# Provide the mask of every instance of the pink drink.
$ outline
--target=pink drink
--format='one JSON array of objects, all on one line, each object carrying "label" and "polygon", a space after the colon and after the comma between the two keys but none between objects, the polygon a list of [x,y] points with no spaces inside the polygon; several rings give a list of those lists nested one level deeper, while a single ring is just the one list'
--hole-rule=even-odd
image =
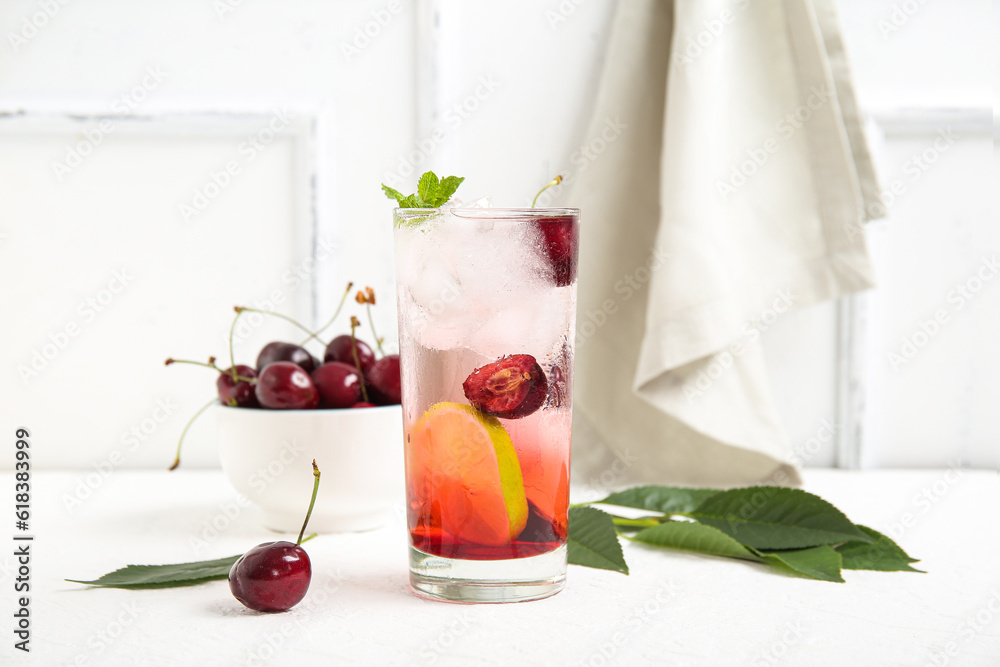
[{"label": "pink drink", "polygon": [[565,576],[571,418],[578,211],[567,209],[448,209],[441,211],[397,209],[395,223],[400,344],[407,480],[408,523],[411,537],[411,582],[418,591],[435,597],[471,601],[535,600],[560,590]]}]

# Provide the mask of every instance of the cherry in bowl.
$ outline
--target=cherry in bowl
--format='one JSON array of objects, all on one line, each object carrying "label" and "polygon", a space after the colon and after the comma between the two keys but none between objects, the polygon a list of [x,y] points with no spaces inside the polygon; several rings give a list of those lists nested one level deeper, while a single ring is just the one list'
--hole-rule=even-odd
[{"label": "cherry in bowl", "polygon": [[281,361],[268,364],[259,374],[255,392],[262,407],[273,409],[315,409],[320,403],[320,394],[312,380],[302,367],[292,362]]},{"label": "cherry in bowl", "polygon": [[350,408],[360,401],[362,397],[362,385],[360,377],[355,367],[341,362],[334,361],[322,365],[313,371],[311,377],[320,395],[320,402],[319,407],[323,409],[337,409]]},{"label": "cherry in bowl", "polygon": [[307,350],[300,346],[292,343],[276,341],[269,343],[262,348],[257,358],[256,365],[258,373],[264,370],[268,365],[278,362],[290,362],[298,365],[307,373],[311,373],[317,365],[316,360]]}]

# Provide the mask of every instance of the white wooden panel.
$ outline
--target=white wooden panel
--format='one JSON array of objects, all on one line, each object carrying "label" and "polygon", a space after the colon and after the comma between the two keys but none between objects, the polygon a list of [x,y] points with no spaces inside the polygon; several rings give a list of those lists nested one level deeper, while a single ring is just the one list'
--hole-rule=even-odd
[{"label": "white wooden panel", "polygon": [[864,464],[879,467],[968,465],[996,468],[1000,431],[997,407],[1000,402],[1000,355],[995,347],[1000,334],[1000,231],[996,223],[997,180],[992,168],[993,146],[989,134],[958,137],[950,145],[942,139],[948,133],[944,127],[939,135],[889,137],[885,149],[886,175],[884,186],[899,193],[885,197],[891,217],[870,230],[879,287],[869,295],[869,373]]},{"label": "white wooden panel", "polygon": [[971,106],[990,107],[991,92],[988,74],[996,39],[989,0],[949,0],[942,2],[927,0],[837,0],[846,45],[857,84],[859,99],[866,108],[876,111],[904,107],[947,106],[966,107]]},{"label": "white wooden panel", "polygon": [[[235,304],[256,305],[280,292],[283,311],[308,315],[312,294],[308,281],[293,289],[283,275],[311,253],[312,224],[300,217],[309,200],[301,201],[300,182],[310,180],[297,163],[294,135],[279,137],[249,160],[238,152],[243,139],[220,119],[217,135],[186,132],[187,122],[122,122],[62,183],[52,176],[51,161],[64,155],[67,146],[78,147],[98,121],[51,123],[45,132],[28,120],[7,122],[0,137],[0,209],[5,212],[0,279],[4,312],[12,313],[17,325],[6,327],[4,348],[9,352],[0,399],[15,420],[31,427],[51,446],[39,447],[37,463],[43,466],[87,466],[118,451],[129,465],[169,465],[171,449],[189,416],[215,392],[212,372],[186,366],[163,367],[167,356],[204,360],[211,354],[228,360],[226,339]],[[249,335],[237,348],[238,362],[253,363],[257,349],[272,338],[294,336],[288,325],[274,321],[246,329]],[[239,171],[200,214],[185,222],[179,205],[194,201],[196,191],[213,193],[211,173],[222,182],[225,164],[238,162]],[[215,462],[211,421],[207,420],[192,432],[186,461],[195,465]],[[267,126],[265,118],[235,123],[246,127]]]},{"label": "white wooden panel", "polygon": [[432,110],[423,116],[430,127],[421,128],[422,135],[430,138],[437,129],[442,137],[429,163],[438,168],[467,177],[459,196],[469,199],[492,194],[497,206],[527,206],[540,188],[559,172],[569,176],[580,167],[574,158],[584,140],[615,4],[609,0],[594,0],[584,3],[541,3],[523,0],[501,3],[472,3],[455,0],[439,0],[426,3],[433,27],[431,63],[435,76],[421,101]]},{"label": "white wooden panel", "polygon": [[836,465],[836,442],[843,425],[837,417],[837,350],[835,333],[837,329],[837,303],[831,302],[811,306],[782,315],[761,337],[775,401],[781,418],[788,431],[791,449],[788,457],[802,465],[812,467],[827,467]]}]

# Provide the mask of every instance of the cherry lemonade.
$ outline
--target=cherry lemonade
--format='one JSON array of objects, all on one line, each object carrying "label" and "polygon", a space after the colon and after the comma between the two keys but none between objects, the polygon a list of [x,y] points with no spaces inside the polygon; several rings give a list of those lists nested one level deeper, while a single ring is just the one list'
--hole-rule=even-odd
[{"label": "cherry lemonade", "polygon": [[402,398],[405,438],[407,518],[411,541],[411,582],[418,591],[431,596],[472,601],[505,601],[543,597],[560,590],[565,576],[578,240],[578,211],[574,209],[443,209],[396,209],[395,236]]}]

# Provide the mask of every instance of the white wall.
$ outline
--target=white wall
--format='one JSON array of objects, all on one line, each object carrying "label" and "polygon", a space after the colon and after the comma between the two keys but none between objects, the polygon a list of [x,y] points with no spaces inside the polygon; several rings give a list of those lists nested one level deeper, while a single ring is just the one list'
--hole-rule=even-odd
[{"label": "white wall", "polygon": [[[469,176],[461,196],[495,195],[497,203],[522,205],[555,173],[571,171],[584,135],[614,4],[611,0],[475,3],[446,0],[394,3],[254,0],[220,14],[212,2],[131,3],[119,0],[66,4],[16,50],[9,42],[39,10],[34,1],[0,3],[0,111],[21,115],[0,116],[0,306],[6,314],[1,391],[4,428],[34,427],[40,465],[90,467],[121,451],[126,466],[166,466],[186,417],[213,393],[207,370],[161,367],[165,356],[223,356],[231,305],[261,302],[276,289],[286,300],[279,308],[313,322],[326,319],[348,278],[391,296],[390,204],[377,189],[380,181],[412,183],[424,168]],[[878,150],[886,185],[903,178],[907,193],[888,205],[891,218],[870,231],[881,286],[858,303],[868,318],[856,347],[865,354],[858,397],[866,409],[858,424],[841,425],[841,445],[859,446],[863,465],[946,465],[955,457],[979,466],[995,466],[1000,422],[994,415],[1000,357],[989,349],[998,332],[998,280],[953,318],[905,367],[891,369],[886,355],[939,308],[951,308],[948,292],[976,271],[981,256],[1000,250],[997,226],[989,224],[988,135],[965,115],[963,135],[919,181],[911,181],[903,165],[950,117],[940,109],[988,109],[984,59],[993,40],[987,2],[977,0],[925,3],[891,31],[895,1],[839,0],[861,102],[880,122],[886,138]],[[824,424],[838,422],[839,345],[837,304],[822,304],[780,320],[764,337],[776,397],[796,450],[813,466],[837,462],[836,438],[812,447]],[[177,209],[233,159],[242,170],[189,225]],[[79,167],[59,182],[51,167],[98,126],[102,115],[117,123]],[[22,382],[16,370],[71,321],[81,329],[36,377]],[[282,107],[296,120],[252,160],[240,153],[240,142],[262,130]],[[121,265],[136,277],[92,319],[80,312],[80,302],[98,295]],[[115,101],[139,85],[148,66],[167,72],[126,119],[116,113]],[[216,465],[210,420],[192,430],[187,464]],[[238,349],[248,363],[263,342],[292,334],[285,326],[264,324]],[[123,434],[152,425],[158,398],[178,406],[133,450]],[[378,314],[380,330],[392,337],[395,317],[387,304]],[[317,240],[338,248],[311,270]],[[295,270],[314,280],[293,284]]]},{"label": "white wall", "polygon": [[[860,103],[873,113],[884,138],[876,142],[888,219],[871,227],[869,234],[879,287],[866,296],[862,306],[869,322],[865,336],[864,417],[861,423],[861,461],[864,466],[881,467],[967,465],[997,468],[1000,451],[1000,383],[1000,354],[993,348],[1000,333],[1000,278],[986,267],[1000,257],[1000,226],[996,225],[999,188],[992,170],[994,127],[989,67],[997,37],[990,3],[984,0],[908,3],[885,0],[839,0],[847,46],[855,67]],[[994,277],[978,286],[979,270]],[[961,295],[961,285],[971,298]]]},{"label": "white wall", "polygon": [[[36,19],[36,2],[0,3],[0,110],[19,116],[0,118],[0,305],[5,315],[1,393],[5,433],[23,424],[34,430],[37,465],[90,467],[118,452],[126,466],[167,466],[184,421],[215,392],[210,372],[190,367],[163,368],[165,357],[223,358],[233,304],[257,305],[276,291],[286,300],[278,309],[313,320],[310,264],[315,240],[337,246],[337,252],[313,269],[318,285],[315,314],[325,320],[348,279],[374,286],[387,302],[392,278],[389,258],[391,205],[378,188],[383,174],[413,141],[414,9],[409,3],[396,15],[385,11],[386,2],[258,1],[235,3],[232,11],[216,12],[221,3],[188,0],[156,3],[96,0],[65,4],[53,17]],[[50,166],[100,128],[100,117],[109,116],[116,128],[61,182]],[[186,222],[179,208],[231,161],[241,169],[201,213]],[[217,465],[211,419],[193,428],[185,457],[188,465]],[[80,330],[35,376],[23,381],[17,371],[71,322]],[[276,109],[291,112],[297,121],[251,158],[240,149],[247,136],[265,131]],[[94,317],[77,304],[98,297],[115,271],[124,266],[135,278]],[[266,340],[298,336],[279,323],[262,325],[238,350],[238,360],[251,363]],[[119,116],[116,102],[142,82],[147,66],[162,70],[159,83],[150,79],[132,120]],[[385,24],[355,53],[344,50],[373,19],[375,11]],[[21,33],[25,20],[45,23],[15,50],[7,35]],[[391,336],[395,320],[391,306],[378,308],[381,328]],[[168,417],[157,401],[174,405]],[[307,274],[299,285],[288,272]],[[140,445],[127,434],[139,428]]]}]

